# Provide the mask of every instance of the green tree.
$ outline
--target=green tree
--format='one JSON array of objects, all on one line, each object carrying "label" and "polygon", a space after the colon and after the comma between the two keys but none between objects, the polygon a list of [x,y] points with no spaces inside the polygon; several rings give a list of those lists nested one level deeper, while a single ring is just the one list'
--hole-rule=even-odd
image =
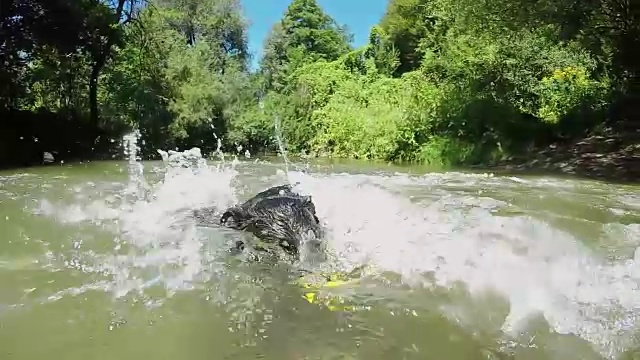
[{"label": "green tree", "polygon": [[289,62],[288,53],[289,45],[289,41],[284,30],[281,22],[278,22],[272,27],[265,40],[262,55],[259,64],[260,73],[263,80],[261,85],[265,89],[271,89],[277,91],[282,90],[285,85],[285,76]]},{"label": "green tree", "polygon": [[156,31],[162,32],[170,45],[165,47],[163,74],[171,90],[171,95],[167,100],[167,108],[173,115],[173,119],[168,126],[169,133],[178,145],[185,146],[195,144],[207,150],[216,147],[214,132],[220,136],[226,135],[231,111],[243,97],[246,90],[248,59],[246,36],[246,25],[241,16],[239,2],[235,0],[211,1],[162,1],[157,4],[157,15],[160,25]]},{"label": "green tree", "polygon": [[340,27],[333,18],[324,13],[315,0],[293,0],[287,9],[281,22],[285,35],[288,39],[288,46],[293,49],[302,48],[305,58],[314,61],[322,59],[332,61],[350,50],[351,35],[347,31],[346,27]]},{"label": "green tree", "polygon": [[[248,70],[247,31],[239,0],[155,0],[75,1],[11,0],[3,2],[0,18],[0,33],[4,41],[0,51],[0,118],[2,147],[22,146],[11,139],[40,138],[35,153],[55,147],[71,154],[93,146],[99,124],[103,132],[114,136],[132,126],[142,131],[146,152],[153,154],[156,147],[199,146],[206,152],[217,146],[214,134],[223,139],[224,149],[234,151],[239,144],[253,152],[274,149],[274,123],[279,123],[289,151],[396,161],[421,161],[444,164],[486,162],[518,154],[549,143],[574,139],[608,123],[634,130],[633,121],[638,119],[639,67],[634,51],[640,44],[638,11],[634,2],[623,0],[554,1],[500,0],[390,0],[382,20],[371,28],[368,44],[352,50],[348,32],[321,9],[315,0],[293,0],[280,21],[274,24],[264,44],[263,55],[256,73]],[[52,137],[50,129],[65,129],[65,137]]]},{"label": "green tree", "polygon": [[350,50],[351,35],[347,31],[346,27],[339,26],[334,19],[324,13],[315,0],[292,0],[280,22],[273,27],[265,42],[264,49],[264,55],[261,62],[261,72],[264,76],[266,89],[281,88],[284,80],[290,73],[289,69],[297,67],[305,63],[322,60],[333,61]]},{"label": "green tree", "polygon": [[436,24],[436,19],[429,10],[429,4],[430,0],[390,0],[388,4],[387,9],[380,23],[380,29],[385,33],[389,40],[399,52],[399,65],[396,71],[398,75],[417,69],[420,65],[423,55],[421,47],[421,43],[433,36],[433,32]]},{"label": "green tree", "polygon": [[87,13],[88,17],[89,31],[86,45],[91,58],[91,68],[89,76],[89,99],[90,119],[93,124],[98,124],[100,120],[98,99],[99,83],[100,76],[113,54],[113,47],[119,44],[122,39],[123,26],[134,20],[140,5],[140,0],[117,0],[114,8],[108,8],[106,5],[100,4],[91,8]]}]

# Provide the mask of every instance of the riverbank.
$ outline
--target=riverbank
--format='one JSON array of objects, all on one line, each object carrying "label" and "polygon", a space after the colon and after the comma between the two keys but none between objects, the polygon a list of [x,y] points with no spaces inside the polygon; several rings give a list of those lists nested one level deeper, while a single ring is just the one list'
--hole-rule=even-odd
[{"label": "riverbank", "polygon": [[588,136],[582,139],[565,144],[553,144],[545,148],[534,151],[526,156],[510,157],[488,167],[489,169],[511,171],[542,171],[555,172],[614,182],[630,182],[634,183],[640,181],[640,129],[630,132],[620,133],[607,128],[599,134]]},{"label": "riverbank", "polygon": [[[597,135],[591,135],[583,139],[565,144],[554,144],[542,149],[536,149],[526,156],[514,156],[501,160],[494,164],[470,166],[474,169],[484,169],[489,171],[525,173],[556,173],[614,182],[634,183],[640,181],[640,130],[621,134],[608,129]],[[83,154],[54,154],[55,162],[47,165],[55,165],[64,162],[76,162],[110,160],[121,160],[125,158],[119,145],[114,142],[99,151],[88,152]],[[291,161],[307,161],[311,160],[353,164],[362,161],[329,157],[312,157],[304,155],[288,154]],[[31,163],[0,163],[0,170],[6,170],[19,167],[44,165],[33,158]],[[259,158],[272,160],[281,156],[276,152],[261,152],[257,154],[252,154],[250,158]],[[160,160],[160,156],[156,152],[143,155],[144,160]],[[235,155],[240,159],[245,158],[242,154],[224,153],[225,158],[230,159]],[[374,161],[378,166],[387,163]],[[209,154],[208,158],[215,158],[215,154]],[[401,164],[395,164],[400,168],[405,167]]]},{"label": "riverbank", "polygon": [[11,109],[0,111],[0,169],[9,169],[13,168],[37,166],[49,163],[56,164],[63,162],[77,162],[109,159],[121,152],[119,139],[124,129],[116,129],[110,128],[106,130],[96,124],[92,124],[80,114],[70,111],[55,112],[44,110],[31,111]]},{"label": "riverbank", "polygon": [[[28,143],[25,147],[9,149],[11,151],[3,151],[0,155],[0,171],[43,166],[58,166],[70,163],[82,163],[95,161],[118,160],[124,159],[119,146],[104,147],[100,149],[96,149],[87,151],[70,150],[61,152],[40,147]],[[45,160],[45,152],[52,157]],[[80,145],[87,147],[91,145],[82,142]]]}]

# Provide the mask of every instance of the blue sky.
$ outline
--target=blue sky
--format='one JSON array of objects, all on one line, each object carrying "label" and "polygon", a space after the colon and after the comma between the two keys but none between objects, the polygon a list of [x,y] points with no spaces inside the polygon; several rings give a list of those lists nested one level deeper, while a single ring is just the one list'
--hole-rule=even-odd
[{"label": "blue sky", "polygon": [[[349,30],[353,35],[353,45],[357,47],[365,44],[371,27],[379,22],[386,8],[387,0],[317,0],[319,4],[327,14],[334,18],[339,24],[348,26]],[[274,23],[280,20],[291,0],[241,0],[245,15],[250,23],[248,34],[249,38],[249,48],[254,56],[252,64],[255,68],[260,57],[264,39]]]}]

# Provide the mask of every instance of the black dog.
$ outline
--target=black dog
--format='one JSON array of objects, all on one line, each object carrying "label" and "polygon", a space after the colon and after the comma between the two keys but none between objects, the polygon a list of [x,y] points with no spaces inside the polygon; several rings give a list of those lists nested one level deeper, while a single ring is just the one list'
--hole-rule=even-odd
[{"label": "black dog", "polygon": [[[305,244],[317,249],[320,245],[323,234],[316,212],[315,206],[310,196],[305,196],[295,193],[289,184],[273,187],[259,193],[242,204],[228,208],[222,215],[220,219],[220,225],[230,228],[250,232],[266,243],[278,245],[291,255],[298,257],[301,246]],[[233,250],[242,251],[245,246],[244,242],[237,241]],[[256,245],[257,250],[265,250]]]}]

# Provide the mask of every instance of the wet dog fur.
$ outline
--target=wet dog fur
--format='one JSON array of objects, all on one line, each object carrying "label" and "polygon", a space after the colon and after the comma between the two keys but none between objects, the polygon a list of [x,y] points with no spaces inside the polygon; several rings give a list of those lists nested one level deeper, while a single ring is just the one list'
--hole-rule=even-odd
[{"label": "wet dog fur", "polygon": [[[219,224],[224,227],[251,233],[267,244],[279,245],[288,254],[298,257],[301,247],[305,245],[315,248],[319,247],[323,236],[323,232],[317,216],[315,206],[310,196],[301,195],[293,191],[291,185],[280,185],[264,190],[243,203],[229,208],[220,217]],[[206,220],[210,221],[213,214],[201,211],[195,214],[201,221]],[[233,250],[235,252],[244,250],[246,244],[242,241],[237,241]],[[265,250],[257,246],[253,246],[258,250]]]}]

